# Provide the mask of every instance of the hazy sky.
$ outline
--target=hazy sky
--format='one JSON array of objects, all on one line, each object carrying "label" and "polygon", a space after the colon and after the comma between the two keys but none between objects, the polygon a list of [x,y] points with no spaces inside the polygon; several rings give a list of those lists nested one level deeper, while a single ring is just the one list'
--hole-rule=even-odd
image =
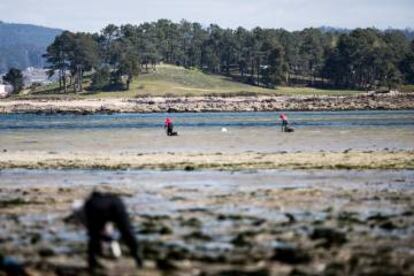
[{"label": "hazy sky", "polygon": [[281,27],[290,30],[296,30],[308,27],[318,27],[322,25],[347,28],[364,27],[375,27],[383,29],[390,27],[399,28],[414,27],[414,0],[144,0],[18,0],[0,0],[1,21],[16,23],[29,23],[66,29],[73,31],[99,31],[108,23],[121,24],[130,23],[134,24],[156,20],[160,18],[167,18],[177,22],[184,18],[190,21],[200,22],[204,25],[215,23],[223,27],[232,27],[242,26],[250,29],[256,26],[277,28]]}]

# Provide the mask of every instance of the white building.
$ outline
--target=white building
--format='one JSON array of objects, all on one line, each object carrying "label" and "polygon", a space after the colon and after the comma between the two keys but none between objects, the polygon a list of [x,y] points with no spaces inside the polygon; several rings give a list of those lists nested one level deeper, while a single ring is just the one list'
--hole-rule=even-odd
[{"label": "white building", "polygon": [[0,84],[0,98],[5,98],[9,96],[13,91],[14,89],[12,85]]}]

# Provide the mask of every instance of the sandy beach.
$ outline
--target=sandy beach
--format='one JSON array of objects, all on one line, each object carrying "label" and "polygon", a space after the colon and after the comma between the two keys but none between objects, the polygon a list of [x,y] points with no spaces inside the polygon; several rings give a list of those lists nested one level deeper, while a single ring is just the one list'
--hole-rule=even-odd
[{"label": "sandy beach", "polygon": [[26,151],[22,152],[6,152],[0,153],[0,169],[16,168],[37,169],[93,169],[116,170],[135,169],[188,170],[205,169],[228,170],[263,169],[384,169],[414,169],[414,152],[410,151],[392,152],[348,152],[300,153],[212,153],[155,153],[151,154],[137,153],[111,153],[99,152],[95,153],[85,152],[55,152]]}]

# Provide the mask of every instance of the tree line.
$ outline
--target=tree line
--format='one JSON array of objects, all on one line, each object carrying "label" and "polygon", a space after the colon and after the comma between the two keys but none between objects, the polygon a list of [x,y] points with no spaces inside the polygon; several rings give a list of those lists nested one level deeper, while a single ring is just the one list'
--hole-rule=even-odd
[{"label": "tree line", "polygon": [[89,74],[92,79],[90,89],[95,90],[128,89],[135,75],[152,70],[161,62],[200,69],[210,73],[226,75],[242,82],[268,87],[280,85],[300,85],[319,86],[350,89],[376,89],[380,87],[392,88],[404,83],[414,83],[414,41],[410,41],[402,31],[395,30],[383,31],[371,28],[353,30],[349,32],[329,31],[313,28],[290,32],[283,29],[264,29],[259,27],[249,30],[240,27],[236,29],[226,29],[214,24],[204,28],[200,23],[192,23],[184,20],[177,24],[165,19],[138,25],[107,26],[98,34],[64,32],[55,38],[45,54],[51,74],[58,72],[60,81],[60,89],[66,91],[71,88],[75,91],[82,91],[84,75]]}]

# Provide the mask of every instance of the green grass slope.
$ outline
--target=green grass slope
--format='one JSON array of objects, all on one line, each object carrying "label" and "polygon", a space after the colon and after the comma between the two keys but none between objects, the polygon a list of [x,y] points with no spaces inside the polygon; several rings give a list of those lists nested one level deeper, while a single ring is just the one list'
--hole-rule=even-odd
[{"label": "green grass slope", "polygon": [[127,96],[131,97],[142,96],[191,96],[214,95],[244,95],[273,94],[277,92],[275,90],[244,84],[223,76],[207,74],[197,69],[184,69],[186,68],[170,65],[158,65],[155,72],[144,73],[140,74],[132,83],[129,91],[109,92],[102,92],[94,94],[99,97]]},{"label": "green grass slope", "polygon": [[64,95],[50,92],[58,87],[54,85],[38,88],[29,95],[17,97],[54,97],[58,96],[84,98],[130,98],[150,96],[206,96],[210,95],[225,96],[256,95],[349,95],[359,93],[358,91],[327,90],[304,87],[278,87],[274,89],[270,89],[241,83],[224,76],[208,74],[196,69],[187,69],[176,66],[163,64],[156,67],[156,71],[141,74],[133,80],[129,91],[119,91],[103,92],[103,91]]}]

